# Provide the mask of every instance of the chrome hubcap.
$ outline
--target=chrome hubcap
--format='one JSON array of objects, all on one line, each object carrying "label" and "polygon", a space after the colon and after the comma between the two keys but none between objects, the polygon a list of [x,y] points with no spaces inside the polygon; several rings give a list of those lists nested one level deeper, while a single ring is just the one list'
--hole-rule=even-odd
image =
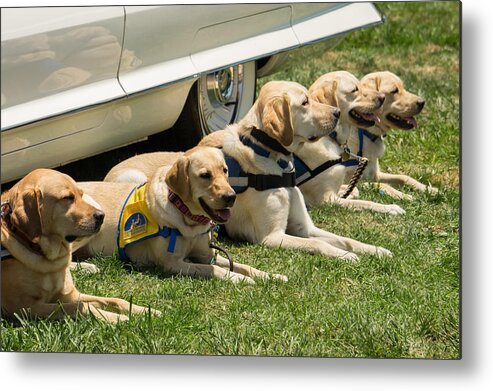
[{"label": "chrome hubcap", "polygon": [[230,67],[201,77],[198,84],[199,91],[199,111],[203,133],[207,134],[216,130],[224,129],[229,124],[236,120],[237,109],[241,102],[240,101],[242,95],[243,83],[243,64],[238,66]]}]

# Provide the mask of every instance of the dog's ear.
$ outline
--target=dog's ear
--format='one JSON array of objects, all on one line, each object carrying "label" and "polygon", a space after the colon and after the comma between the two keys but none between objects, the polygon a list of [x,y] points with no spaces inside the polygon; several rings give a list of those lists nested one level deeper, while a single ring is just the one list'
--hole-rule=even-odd
[{"label": "dog's ear", "polygon": [[42,234],[42,224],[40,212],[40,199],[41,197],[38,190],[34,189],[26,189],[23,193],[18,195],[15,199],[12,212],[12,222],[15,227],[24,233],[29,240],[34,243],[38,243]]},{"label": "dog's ear", "polygon": [[169,188],[174,192],[179,195],[182,200],[185,201],[189,199],[191,191],[190,187],[189,168],[189,158],[185,156],[181,156],[173,165],[166,175],[165,181]]},{"label": "dog's ear", "polygon": [[365,87],[375,90],[380,91],[381,79],[380,77],[376,75],[371,75],[373,76],[363,78],[362,81],[362,86]]},{"label": "dog's ear", "polygon": [[263,130],[269,135],[279,141],[282,145],[287,146],[292,144],[294,137],[294,129],[292,123],[291,116],[290,99],[288,95],[284,95],[281,97],[275,97],[269,100],[265,105],[262,112],[262,118]]},{"label": "dog's ear", "polygon": [[333,80],[326,82],[320,87],[313,91],[311,95],[312,99],[322,104],[329,105],[334,107],[338,107],[337,92],[337,88],[338,84],[337,80]]}]

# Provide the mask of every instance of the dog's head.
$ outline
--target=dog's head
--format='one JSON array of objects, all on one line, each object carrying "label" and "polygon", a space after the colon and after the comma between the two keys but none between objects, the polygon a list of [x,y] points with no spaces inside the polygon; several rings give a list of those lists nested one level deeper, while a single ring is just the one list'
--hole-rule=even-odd
[{"label": "dog's head", "polygon": [[362,86],[375,89],[384,94],[385,94],[385,100],[379,115],[383,126],[389,128],[395,128],[407,130],[413,129],[418,125],[414,117],[421,112],[425,104],[425,100],[418,96],[407,91],[404,87],[402,80],[394,74],[385,70],[384,72],[377,72],[368,74],[361,79]]},{"label": "dog's head", "polygon": [[77,186],[74,180],[70,177],[57,171],[48,169],[38,169],[31,172],[16,184],[9,192],[9,201],[12,212],[11,221],[15,228],[19,230],[33,243],[39,243],[43,237],[60,242],[71,242],[77,239],[93,235],[99,231],[104,219],[104,212],[87,202],[83,197],[83,193]]},{"label": "dog's head", "polygon": [[351,73],[344,71],[338,71],[324,74],[310,87],[309,92],[311,96],[314,100],[323,104],[338,107],[340,110],[340,123],[367,128],[375,125],[380,119],[374,114],[384,104],[385,95],[368,85],[362,85],[358,79]]},{"label": "dog's head", "polygon": [[287,150],[294,151],[300,143],[316,140],[326,135],[336,127],[340,110],[334,107],[328,110],[326,106],[314,101],[309,95],[307,89],[298,83],[286,81],[271,81],[264,85],[261,89],[257,100],[242,122],[247,125],[253,125],[261,129],[269,135],[280,142]]},{"label": "dog's head", "polygon": [[166,183],[171,190],[181,197],[193,214],[202,214],[204,213],[213,220],[219,223],[224,223],[230,219],[230,209],[233,205],[236,198],[236,194],[229,184],[228,179],[228,169],[222,151],[218,149],[210,147],[198,146],[189,150],[173,164],[167,173],[165,179]]}]

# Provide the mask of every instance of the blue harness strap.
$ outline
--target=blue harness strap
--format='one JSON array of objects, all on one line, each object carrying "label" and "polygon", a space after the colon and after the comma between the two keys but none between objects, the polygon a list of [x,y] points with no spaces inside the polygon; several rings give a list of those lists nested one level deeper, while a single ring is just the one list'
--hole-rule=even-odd
[{"label": "blue harness strap", "polygon": [[362,157],[363,155],[363,149],[364,137],[366,137],[372,141],[373,142],[374,142],[382,137],[378,135],[376,135],[363,128],[358,128],[359,148],[358,152],[358,156]]},{"label": "blue harness strap", "polygon": [[237,160],[232,157],[228,155],[224,154],[225,156],[225,161],[228,168],[228,177],[229,183],[235,192],[238,194],[242,193],[247,190],[248,186],[248,176],[242,169]]}]

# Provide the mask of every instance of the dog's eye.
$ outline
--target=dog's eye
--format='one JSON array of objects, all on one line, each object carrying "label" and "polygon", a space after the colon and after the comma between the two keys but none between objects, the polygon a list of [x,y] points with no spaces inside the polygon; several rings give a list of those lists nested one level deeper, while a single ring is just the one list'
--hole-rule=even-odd
[{"label": "dog's eye", "polygon": [[359,91],[358,87],[356,86],[351,92],[351,93],[355,93]]},{"label": "dog's eye", "polygon": [[306,99],[302,102],[302,106],[306,106],[310,103],[309,102],[308,98],[304,98]]},{"label": "dog's eye", "polygon": [[223,173],[226,174],[228,173],[228,169],[227,168],[223,168]]},{"label": "dog's eye", "polygon": [[70,195],[66,195],[62,197],[62,200],[64,200],[72,202],[75,200],[75,196],[72,194],[68,194]]},{"label": "dog's eye", "polygon": [[398,88],[396,88],[390,92],[393,94],[399,93],[397,92],[399,91]]},{"label": "dog's eye", "polygon": [[204,172],[200,174],[200,177],[203,179],[211,179],[212,176],[210,172]]}]

